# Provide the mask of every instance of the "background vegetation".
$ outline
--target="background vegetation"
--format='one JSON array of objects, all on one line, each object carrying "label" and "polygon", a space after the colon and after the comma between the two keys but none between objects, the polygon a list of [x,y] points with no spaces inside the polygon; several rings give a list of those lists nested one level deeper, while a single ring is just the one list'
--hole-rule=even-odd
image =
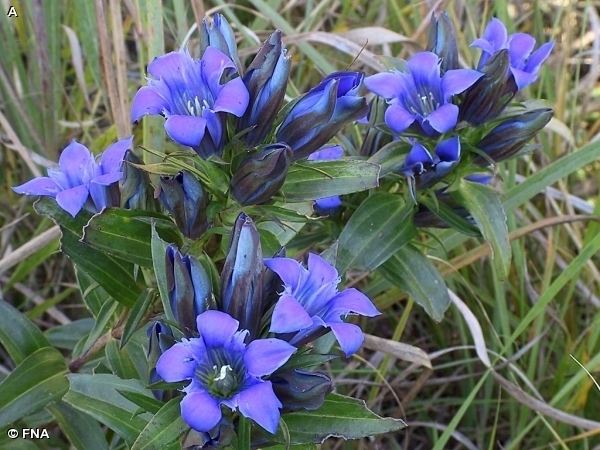
[{"label": "background vegetation", "polygon": [[[479,54],[467,47],[494,14],[514,30],[527,31],[542,41],[552,38],[557,45],[537,85],[524,94],[530,99],[544,98],[556,113],[540,141],[536,154],[498,167],[509,217],[514,259],[509,279],[499,282],[488,260],[489,247],[450,231],[423,237],[423,243],[456,296],[442,323],[433,322],[413,301],[378,275],[355,273],[350,283],[368,290],[384,314],[370,323],[370,332],[388,340],[368,339],[364,350],[346,365],[332,368],[338,390],[364,398],[374,411],[405,419],[410,427],[395,435],[351,445],[363,448],[408,449],[496,449],[600,449],[600,430],[586,421],[600,421],[600,327],[600,233],[598,192],[600,169],[600,19],[597,1],[553,0],[548,1],[458,0],[453,1],[353,0],[259,0],[239,1],[132,0],[0,1],[3,12],[15,5],[19,18],[0,18],[0,298],[18,307],[57,343],[65,330],[89,331],[88,315],[78,293],[71,263],[58,253],[58,233],[51,222],[33,213],[30,199],[18,197],[9,188],[45,171],[69,140],[76,137],[98,152],[114,139],[131,133],[128,102],[143,79],[146,64],[153,56],[175,48],[188,39],[193,50],[198,42],[193,23],[207,13],[222,11],[236,28],[243,58],[252,54],[274,26],[283,30],[294,61],[289,94],[301,93],[319,80],[323,72],[351,67],[373,73],[367,64],[374,53],[405,57],[426,44],[428,24],[432,11],[446,9],[459,30],[461,52],[471,64]],[[311,241],[340,233],[331,222],[305,230]],[[66,445],[66,438],[56,431],[51,442],[20,443],[43,448]],[[15,366],[0,347],[0,380]],[[305,243],[297,238],[291,254],[305,250]],[[330,448],[351,446],[331,440]],[[40,413],[39,424],[49,418]],[[64,349],[75,342],[62,342]]]}]

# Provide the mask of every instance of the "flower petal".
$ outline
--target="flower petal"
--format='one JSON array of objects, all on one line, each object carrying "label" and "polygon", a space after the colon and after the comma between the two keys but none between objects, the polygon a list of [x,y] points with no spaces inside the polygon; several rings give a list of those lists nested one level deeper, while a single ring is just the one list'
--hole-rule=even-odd
[{"label": "flower petal", "polygon": [[137,91],[132,101],[131,110],[131,118],[132,122],[137,122],[145,115],[159,115],[163,114],[163,111],[168,108],[168,103],[158,92],[154,86],[144,86]]},{"label": "flower petal", "polygon": [[367,88],[368,89],[378,95],[387,99],[393,98],[399,96],[403,89],[404,82],[401,76],[398,72],[383,72],[365,78],[364,83]]},{"label": "flower petal", "polygon": [[297,261],[291,258],[277,257],[275,258],[266,258],[263,260],[265,265],[279,276],[285,285],[292,291],[296,289],[302,278],[303,273],[307,270]]},{"label": "flower petal", "polygon": [[120,170],[115,172],[111,172],[95,177],[90,182],[95,183],[103,186],[107,186],[118,181],[122,178],[123,174]]},{"label": "flower petal", "polygon": [[310,160],[337,160],[343,157],[344,152],[343,148],[339,145],[331,145],[322,147],[317,151],[311,154],[307,159]]},{"label": "flower petal", "polygon": [[441,142],[437,145],[435,150],[436,154],[441,161],[450,162],[454,162],[458,161],[460,157],[461,149],[460,140],[458,136],[454,136]]},{"label": "flower petal", "polygon": [[511,72],[513,76],[518,89],[519,90],[523,89],[537,80],[537,72],[529,72],[511,67]]},{"label": "flower petal", "polygon": [[255,377],[260,377],[269,375],[286,363],[291,356],[297,348],[282,340],[273,338],[267,339],[260,339],[252,341],[247,347],[244,356],[244,363],[249,374]]},{"label": "flower petal", "polygon": [[494,53],[501,49],[505,47],[508,37],[508,33],[506,27],[503,22],[496,18],[492,18],[486,27],[484,31],[483,38],[489,42],[492,47],[492,52],[489,53]]},{"label": "flower petal", "polygon": [[320,255],[313,253],[309,253],[307,264],[310,278],[316,287],[338,281],[339,276],[335,267],[322,257]]},{"label": "flower petal", "polygon": [[396,133],[401,133],[407,129],[415,120],[415,116],[402,107],[399,103],[395,103],[390,105],[385,112],[385,122],[392,131]]},{"label": "flower petal", "polygon": [[411,167],[417,164],[429,164],[433,163],[433,159],[430,153],[423,145],[419,143],[415,143],[407,155],[403,165],[406,167]]},{"label": "flower petal", "polygon": [[342,350],[345,354],[348,357],[357,352],[360,348],[364,340],[364,336],[361,329],[357,325],[341,322],[336,323],[327,323],[333,332]]},{"label": "flower petal", "polygon": [[533,50],[536,42],[534,37],[526,33],[516,33],[511,35],[509,41],[509,51],[510,63],[512,67],[522,68]]},{"label": "flower petal", "polygon": [[199,145],[205,133],[206,125],[206,120],[200,117],[179,115],[173,115],[168,117],[165,123],[165,129],[167,133],[173,140],[182,145],[193,147]]},{"label": "flower petal", "polygon": [[218,424],[222,417],[221,409],[219,403],[207,392],[203,390],[195,390],[185,395],[181,403],[181,415],[183,419],[189,426],[197,431],[204,432],[208,432]]},{"label": "flower petal", "polygon": [[210,79],[211,83],[215,86],[219,83],[224,70],[227,68],[237,69],[235,65],[228,56],[216,48],[210,46],[205,49],[200,62],[202,70],[206,77]]},{"label": "flower petal", "polygon": [[433,129],[440,133],[444,133],[454,128],[457,124],[459,107],[453,104],[448,103],[441,106],[424,119]]},{"label": "flower petal", "polygon": [[475,70],[467,69],[458,69],[454,70],[447,70],[442,79],[442,87],[444,99],[447,101],[453,95],[461,93],[474,84],[477,80],[483,76],[482,73]]},{"label": "flower petal", "polygon": [[318,213],[328,213],[333,212],[342,205],[342,201],[340,196],[331,196],[315,200],[315,207]]},{"label": "flower petal", "polygon": [[328,306],[327,321],[329,316],[334,317],[337,321],[340,317],[351,313],[369,317],[373,317],[381,314],[372,302],[366,295],[354,288],[349,288],[339,293],[332,299],[330,301]]},{"label": "flower petal", "polygon": [[96,163],[93,156],[87,147],[74,140],[62,151],[59,160],[59,165],[71,188],[87,182],[94,175]]},{"label": "flower petal", "polygon": [[208,310],[199,315],[196,320],[197,324],[197,328],[206,345],[210,348],[223,346],[226,343],[232,338],[238,329],[239,325],[239,322],[226,313],[214,310]]},{"label": "flower petal", "polygon": [[158,374],[164,381],[171,382],[176,382],[192,378],[196,365],[196,359],[194,355],[194,348],[190,341],[185,340],[175,344],[164,352],[160,356],[156,364],[156,370]]},{"label": "flower petal", "polygon": [[525,70],[529,72],[536,72],[547,58],[548,58],[554,47],[554,42],[547,42],[539,47],[538,49],[531,54],[526,64]]},{"label": "flower petal", "polygon": [[64,190],[56,194],[56,200],[59,206],[66,211],[73,217],[75,217],[85,204],[88,197],[89,192],[87,187],[83,185]]},{"label": "flower petal", "polygon": [[284,293],[277,302],[272,314],[271,325],[269,331],[275,333],[287,333],[300,330],[312,325],[312,320],[301,304],[292,296]]},{"label": "flower petal", "polygon": [[13,191],[19,194],[31,195],[35,195],[54,196],[59,192],[60,192],[61,188],[52,178],[48,177],[38,177],[18,186],[12,187]]},{"label": "flower petal", "polygon": [[417,86],[424,84],[430,86],[430,90],[434,88],[435,83],[439,83],[440,79],[440,61],[439,56],[432,52],[423,51],[425,52],[419,52],[413,55],[407,62],[407,66],[410,71]]},{"label": "flower petal", "polygon": [[243,115],[247,108],[249,101],[249,94],[247,89],[241,78],[237,77],[223,85],[218,95],[214,104],[213,109],[216,112],[227,112],[239,117]]},{"label": "flower petal", "polygon": [[100,158],[100,167],[103,175],[113,172],[120,172],[122,163],[126,152],[133,148],[133,137],[131,137],[119,140],[105,149]]},{"label": "flower petal", "polygon": [[259,425],[269,432],[275,434],[279,425],[280,415],[279,408],[283,406],[275,394],[270,381],[264,381],[253,385],[244,390],[239,393],[238,406],[242,415],[253,420]]},{"label": "flower petal", "polygon": [[153,77],[157,79],[163,78],[166,79],[171,79],[181,76],[181,72],[184,71],[185,66],[193,62],[191,56],[185,51],[173,51],[166,54],[156,57],[150,63],[147,68],[148,73]]}]

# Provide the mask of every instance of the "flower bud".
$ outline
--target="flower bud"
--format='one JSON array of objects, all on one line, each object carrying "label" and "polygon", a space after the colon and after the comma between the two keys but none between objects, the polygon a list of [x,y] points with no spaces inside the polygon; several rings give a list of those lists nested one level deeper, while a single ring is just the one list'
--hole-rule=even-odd
[{"label": "flower bud", "polygon": [[287,50],[282,46],[281,33],[278,29],[265,41],[252,62],[243,78],[250,95],[249,105],[245,113],[238,122],[238,131],[245,131],[241,139],[250,146],[255,146],[261,143],[270,131],[285,95],[290,69],[290,59],[287,55]]},{"label": "flower bud", "polygon": [[509,55],[508,50],[501,50],[482,67],[481,71],[484,74],[475,84],[465,91],[463,102],[460,107],[461,119],[469,122],[475,125],[479,125],[498,116],[515,95],[518,89],[509,67]]},{"label": "flower bud", "polygon": [[[148,367],[150,368],[149,379],[150,384],[155,383],[161,380],[157,373],[155,368],[158,358],[168,349],[176,343],[171,328],[161,320],[151,323],[147,329],[148,343],[147,357],[148,363]],[[163,401],[165,392],[161,390],[153,390],[154,397]]]},{"label": "flower bud", "polygon": [[284,183],[292,156],[292,152],[289,146],[283,143],[279,143],[268,146],[257,153],[250,156],[243,161],[231,181],[232,191],[235,198],[243,205],[259,204],[269,201],[274,194],[276,194]]},{"label": "flower bud", "polygon": [[292,148],[294,160],[305,158],[313,152],[325,144],[346,124],[364,117],[368,111],[366,99],[358,93],[364,76],[361,72],[335,72],[324,78],[320,83],[298,99],[288,112],[277,132],[277,141],[286,143]]},{"label": "flower bud", "polygon": [[155,210],[153,197],[149,189],[150,184],[147,173],[132,164],[143,164],[142,160],[131,151],[129,151],[125,154],[124,163],[122,167],[123,173],[123,177],[120,183],[121,197],[121,207],[128,209],[134,209]]},{"label": "flower bud", "polygon": [[221,306],[220,310],[227,313],[239,321],[241,329],[248,329],[251,340],[258,335],[262,313],[263,260],[259,234],[251,218],[241,213],[236,220],[232,234],[229,250],[221,274]]},{"label": "flower bud", "polygon": [[192,239],[196,239],[200,237],[208,227],[206,212],[206,208],[208,199],[200,182],[190,173],[185,170],[174,176],[163,176],[160,180],[160,200],[164,206],[172,216],[180,229],[185,236]]},{"label": "flower bud", "polygon": [[312,372],[300,369],[295,369],[274,374],[271,378],[272,385],[275,393],[283,405],[283,411],[287,412],[301,410],[317,410],[323,403],[326,395],[331,392],[333,388],[331,380],[327,375],[319,372]]},{"label": "flower bud", "polygon": [[186,336],[192,336],[196,330],[196,317],[211,307],[212,299],[212,287],[209,275],[201,264],[192,256],[184,255],[173,245],[169,245],[166,250],[165,260],[168,292],[170,305],[174,318],[180,325],[182,330]]},{"label": "flower bud", "polygon": [[[511,158],[517,155],[523,148],[550,120],[553,114],[553,110],[549,108],[541,108],[526,112],[516,117],[508,119],[504,121],[490,131],[479,143],[477,147],[487,154],[492,161],[499,162]],[[475,160],[475,163],[484,166],[488,164],[489,160],[479,155]]]},{"label": "flower bud", "polygon": [[447,13],[444,12],[438,16],[432,18],[432,22],[429,29],[429,37],[427,50],[437,54],[441,60],[440,67],[442,71],[459,69],[458,52],[454,27]]},{"label": "flower bud", "polygon": [[234,33],[226,18],[221,14],[218,13],[210,17],[205,17],[202,22],[202,25],[200,30],[201,48],[202,53],[209,46],[217,49],[229,57],[235,64],[239,73],[241,73],[242,68],[238,54]]}]

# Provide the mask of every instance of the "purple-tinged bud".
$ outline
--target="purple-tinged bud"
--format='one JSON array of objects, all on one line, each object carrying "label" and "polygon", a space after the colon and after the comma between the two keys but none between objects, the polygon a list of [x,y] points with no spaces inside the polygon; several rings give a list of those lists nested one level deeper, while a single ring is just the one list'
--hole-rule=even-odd
[{"label": "purple-tinged bud", "polygon": [[454,27],[447,13],[444,12],[436,17],[432,17],[432,22],[429,29],[429,37],[427,50],[437,54],[440,58],[441,62],[440,67],[442,72],[459,68],[459,64],[458,51]]},{"label": "purple-tinged bud", "polygon": [[460,108],[461,120],[465,120],[474,125],[479,125],[497,117],[512,99],[518,90],[516,83],[510,71],[509,58],[508,50],[502,50],[497,53],[482,67],[481,71],[484,75],[472,86],[466,90]]},{"label": "purple-tinged bud", "polygon": [[287,50],[282,46],[281,33],[278,29],[264,42],[248,68],[243,80],[250,95],[249,103],[245,113],[238,121],[238,132],[245,131],[241,139],[250,146],[255,146],[261,143],[271,130],[275,118],[283,101],[287,85],[290,69],[290,59],[287,55]]},{"label": "purple-tinged bud", "polygon": [[226,19],[222,14],[218,13],[210,17],[204,17],[200,31],[201,47],[201,52],[204,53],[204,50],[209,46],[217,49],[230,58],[236,66],[239,73],[241,74],[243,68],[240,61],[237,50],[237,46],[234,33],[230,25]]},{"label": "purple-tinged bud", "polygon": [[[147,329],[148,342],[147,359],[150,370],[148,379],[151,384],[160,381],[161,379],[156,372],[155,366],[159,357],[176,342],[170,327],[162,321],[158,320],[150,324]],[[156,398],[160,400],[164,399],[165,390],[154,390],[153,393]]]},{"label": "purple-tinged bud", "polygon": [[231,180],[232,192],[235,198],[243,205],[247,205],[260,204],[268,201],[279,191],[285,180],[292,157],[292,152],[289,146],[284,143],[280,143],[267,146],[262,150],[255,154],[251,155],[243,161]]},{"label": "purple-tinged bud", "polygon": [[127,209],[155,210],[155,202],[151,192],[149,179],[147,173],[135,166],[143,163],[141,159],[130,150],[125,155],[122,169],[123,173],[123,177],[120,182],[121,198],[121,207]]},{"label": "purple-tinged bud", "polygon": [[277,141],[286,143],[292,148],[294,160],[305,158],[313,152],[324,145],[340,131],[344,125],[364,117],[368,111],[368,106],[366,100],[359,92],[364,76],[361,72],[335,72],[324,78],[320,83],[298,99],[288,112],[277,132]]},{"label": "purple-tinged bud", "polygon": [[553,110],[549,108],[541,108],[526,112],[516,117],[511,118],[504,121],[490,131],[479,143],[477,147],[489,156],[488,160],[482,156],[475,157],[475,163],[484,166],[489,164],[489,159],[495,162],[499,162],[517,156],[524,147],[551,119],[553,115]]},{"label": "purple-tinged bud", "polygon": [[251,218],[242,213],[237,218],[233,230],[229,249],[221,275],[221,310],[239,321],[241,329],[248,329],[250,336],[250,340],[254,339],[260,331],[260,321],[262,313],[263,260],[259,234],[254,223]]},{"label": "purple-tinged bud", "polygon": [[212,307],[212,287],[210,277],[202,265],[192,256],[183,254],[173,245],[169,245],[166,250],[165,263],[170,306],[175,320],[179,323],[184,334],[189,337],[196,333],[196,317],[203,312]]},{"label": "purple-tinged bud", "polygon": [[318,372],[312,372],[300,369],[294,369],[275,374],[270,378],[275,393],[283,405],[283,411],[287,412],[301,410],[315,410],[322,406],[326,395],[330,393],[333,389],[332,381],[326,374]]},{"label": "purple-tinged bud", "polygon": [[200,237],[208,227],[206,212],[208,198],[201,184],[194,175],[186,171],[183,171],[175,176],[163,176],[160,180],[160,200],[163,205],[171,215],[182,232],[187,238],[196,239]]}]

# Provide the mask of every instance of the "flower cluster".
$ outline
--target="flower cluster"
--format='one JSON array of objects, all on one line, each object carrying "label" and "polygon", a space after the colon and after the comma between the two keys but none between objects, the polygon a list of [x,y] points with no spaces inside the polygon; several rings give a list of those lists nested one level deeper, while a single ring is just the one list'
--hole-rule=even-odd
[{"label": "flower cluster", "polygon": [[[552,50],[552,42],[535,49],[535,39],[521,32],[509,36],[503,24],[494,18],[472,46],[482,51],[476,67],[460,68],[456,38],[449,17],[441,14],[434,22],[427,51],[418,52],[391,70],[367,76],[356,70],[330,73],[314,86],[284,105],[291,63],[279,30],[270,35],[247,66],[239,57],[233,29],[219,13],[201,24],[199,57],[184,49],[157,57],[147,66],[148,78],[132,99],[131,114],[134,124],[149,116],[164,117],[164,138],[171,141],[160,163],[146,164],[140,153],[134,153],[133,138],[121,139],[96,157],[83,145],[74,141],[61,153],[58,168],[13,189],[20,194],[49,196],[74,218],[83,208],[96,214],[93,230],[116,223],[127,230],[107,230],[112,239],[133,230],[135,237],[125,236],[126,250],[87,238],[83,229],[78,244],[109,253],[120,274],[127,273],[132,285],[147,282],[148,292],[160,292],[162,311],[136,312],[135,320],[149,319],[147,355],[151,388],[160,401],[180,395],[174,387],[160,382],[183,383],[180,412],[185,422],[212,443],[219,441],[221,431],[247,417],[269,433],[276,434],[282,412],[319,408],[332,389],[331,379],[306,361],[354,355],[365,340],[361,326],[348,320],[351,316],[374,317],[381,314],[372,301],[357,288],[341,289],[343,263],[320,255],[294,243],[301,228],[337,230],[362,197],[339,197],[377,187],[390,195],[410,195],[411,220],[418,226],[441,227],[451,224],[469,232],[475,222],[451,185],[456,182],[490,183],[490,166],[519,154],[552,117],[552,109],[505,108],[514,96],[537,79],[541,66]],[[340,348],[321,355],[315,341],[330,332]],[[110,270],[103,265],[98,284],[106,283]],[[336,243],[323,253],[335,260]],[[290,206],[285,196],[290,190],[298,202]],[[339,132],[351,124],[357,125],[347,137]],[[75,233],[71,219],[61,212],[61,216]],[[370,234],[379,224],[367,219]],[[371,179],[353,165],[371,170]],[[326,245],[321,239],[312,241],[319,249]],[[129,255],[131,247],[147,255]],[[299,260],[307,252],[306,265]],[[135,211],[110,210],[119,207]],[[272,232],[278,225],[284,232]]]}]

